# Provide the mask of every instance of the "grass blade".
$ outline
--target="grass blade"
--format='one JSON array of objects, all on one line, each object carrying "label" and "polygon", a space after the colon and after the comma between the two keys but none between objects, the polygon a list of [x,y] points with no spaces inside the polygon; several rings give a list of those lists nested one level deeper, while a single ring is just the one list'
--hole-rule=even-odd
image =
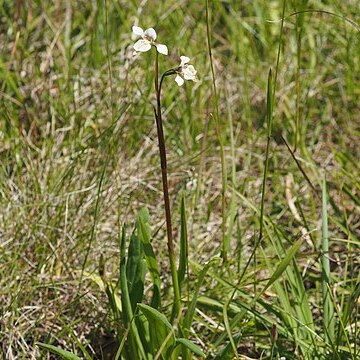
[{"label": "grass blade", "polygon": [[223,315],[225,328],[227,333],[236,359],[238,360],[239,358],[237,352],[237,346],[231,332],[231,328],[229,320],[228,311],[229,306],[234,295],[236,290],[234,290],[232,295],[225,304],[224,308],[223,309]]},{"label": "grass blade", "polygon": [[177,338],[176,340],[176,344],[178,345],[182,345],[184,346],[195,354],[201,356],[201,357],[205,357],[205,355],[203,351],[195,344],[189,340],[187,339],[181,338]]},{"label": "grass blade", "polygon": [[185,202],[185,198],[183,195],[181,202],[181,222],[180,245],[180,257],[178,271],[178,278],[180,293],[181,295],[181,286],[185,276],[188,266],[188,245],[187,226],[186,211]]},{"label": "grass blade", "polygon": [[[198,298],[199,296],[200,289],[204,281],[206,275],[209,269],[218,258],[214,258],[205,265],[200,272],[194,292],[192,300],[187,310],[186,314],[184,318],[182,330],[184,337],[188,337],[195,312]],[[186,348],[183,347],[183,352],[182,356],[184,360],[191,359],[191,357],[188,352]]]},{"label": "grass blade", "polygon": [[68,360],[81,360],[81,358],[70,352],[65,350],[63,350],[60,348],[55,346],[42,343],[37,343],[35,344],[41,348],[45,349],[54,354],[59,356],[63,359]]},{"label": "grass blade", "polygon": [[214,258],[205,265],[200,272],[198,276],[197,285],[196,283],[195,289],[192,300],[190,304],[184,319],[183,325],[184,333],[187,336],[189,333],[190,327],[195,313],[197,301],[199,295],[200,289],[203,283],[208,270],[212,266],[214,262],[218,260],[218,258]]},{"label": "grass blade", "polygon": [[281,260],[276,269],[267,283],[262,292],[263,294],[276,280],[280,279],[279,278],[293,259],[300,247],[303,242],[303,238],[300,238],[293,244],[287,253],[287,255]]},{"label": "grass blade", "polygon": [[222,183],[221,198],[221,211],[222,221],[221,225],[222,235],[222,244],[223,242],[222,256],[224,261],[227,261],[227,253],[226,230],[226,202],[227,180],[227,175],[225,153],[224,147],[223,143],[222,132],[220,125],[219,110],[219,105],[214,66],[212,51],[211,40],[210,22],[209,9],[209,0],[205,0],[206,14],[206,29],[207,37],[208,53],[210,64],[212,77],[212,81],[214,97],[214,101],[215,113],[214,120],[217,138],[219,145],[220,149],[221,167]]},{"label": "grass blade", "polygon": [[[219,350],[214,359],[215,360],[232,360],[234,355],[233,345],[230,341],[227,345],[219,349]],[[236,334],[233,338],[235,342],[238,342],[240,340],[241,336],[241,334]]]},{"label": "grass blade", "polygon": [[263,234],[264,220],[264,212],[265,198],[266,182],[269,164],[270,147],[270,143],[272,131],[272,123],[273,119],[272,115],[273,111],[273,98],[272,94],[273,90],[272,79],[272,72],[270,68],[268,76],[267,95],[267,142],[266,147],[265,162],[263,178],[262,189],[261,201],[260,214],[260,224],[259,243],[261,242]]},{"label": "grass blade", "polygon": [[328,228],[327,198],[326,179],[324,175],[322,186],[322,231],[321,250],[322,284],[323,308],[323,312],[324,320],[323,318],[325,337],[326,341],[332,344],[334,343],[335,335],[335,328],[334,309],[330,293],[331,277],[330,270],[329,251]]}]

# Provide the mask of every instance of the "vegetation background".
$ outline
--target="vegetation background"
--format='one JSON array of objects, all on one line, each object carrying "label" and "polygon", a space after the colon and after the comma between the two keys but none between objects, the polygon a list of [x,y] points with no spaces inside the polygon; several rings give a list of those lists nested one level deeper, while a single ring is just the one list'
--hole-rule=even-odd
[{"label": "vegetation background", "polygon": [[[188,277],[182,291],[184,313],[195,294],[197,301],[189,337],[210,358],[360,359],[359,271],[360,199],[359,145],[360,123],[360,29],[360,4],[358,0],[218,1],[202,1],[60,0],[48,1],[0,0],[0,345],[3,359],[51,358],[36,342],[48,343],[89,358],[113,358],[127,329],[115,319],[104,283],[118,280],[121,226],[126,223],[129,236],[141,209],[148,208],[153,248],[160,271],[162,306],[158,309],[169,318],[173,299],[167,251],[160,166],[154,116],[154,51],[133,57],[131,26],[155,27],[159,41],[169,47],[169,56],[160,56],[160,72],[178,66],[180,54],[189,56],[201,80],[179,88],[170,76],[164,83],[162,103],[176,253],[179,254],[181,199],[185,200],[188,241]],[[148,305],[151,292],[151,278],[146,276],[144,303]],[[269,68],[275,85],[267,90]],[[201,282],[199,278],[205,263],[211,261]],[[274,109],[269,120],[269,102]]]}]

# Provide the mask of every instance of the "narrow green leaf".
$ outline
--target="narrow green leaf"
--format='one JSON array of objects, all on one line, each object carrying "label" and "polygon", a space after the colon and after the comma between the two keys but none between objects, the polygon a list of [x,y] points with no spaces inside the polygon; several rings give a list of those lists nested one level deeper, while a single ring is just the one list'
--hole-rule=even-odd
[{"label": "narrow green leaf", "polygon": [[183,195],[181,202],[181,222],[180,245],[180,255],[178,273],[178,278],[180,293],[181,291],[181,286],[183,281],[185,277],[186,271],[188,264],[187,265],[188,253],[188,246],[187,227],[186,210],[185,203],[185,199]]},{"label": "narrow green leaf", "polygon": [[0,57],[0,77],[8,87],[8,91],[10,92],[12,90],[15,94],[18,100],[22,102],[23,102],[23,97],[19,89],[19,85],[17,80],[16,78],[16,74],[12,71],[8,71],[6,68],[4,63]]},{"label": "narrow green leaf", "polygon": [[144,252],[146,261],[151,277],[153,284],[153,295],[151,303],[152,307],[157,309],[161,306],[160,289],[161,284],[160,277],[160,272],[153,249],[150,241],[151,239],[151,235],[150,228],[148,222],[149,217],[148,210],[144,208],[140,212],[137,222],[137,234],[143,245]]},{"label": "narrow green leaf", "polygon": [[113,314],[116,321],[120,319],[122,307],[121,300],[120,301],[116,293],[111,285],[106,283],[105,286],[105,292],[108,298],[110,308],[111,308]]},{"label": "narrow green leaf", "polygon": [[[161,313],[157,310],[147,305],[143,304],[138,304],[138,306],[143,315],[146,317],[149,323],[150,337],[151,346],[153,347],[153,354],[157,353],[162,347],[161,353],[165,356],[173,345],[175,340],[172,327],[166,316]],[[171,331],[172,335],[169,339],[168,337]],[[166,344],[163,343],[166,342]]]},{"label": "narrow green leaf", "polygon": [[238,360],[239,358],[237,352],[237,345],[232,335],[231,328],[228,315],[228,309],[232,299],[235,293],[235,291],[234,291],[231,297],[227,300],[223,309],[223,315],[225,328],[229,338],[230,343],[232,346],[235,356],[236,359]]},{"label": "narrow green leaf", "polygon": [[351,199],[356,205],[360,207],[360,197],[356,194],[358,193],[352,193],[351,189],[345,183],[343,189],[343,190]]},{"label": "narrow green leaf", "polygon": [[138,304],[138,306],[146,317],[150,320],[155,320],[157,324],[158,323],[162,323],[165,327],[172,331],[172,327],[170,323],[167,319],[165,315],[161,313],[157,310],[145,304]]},{"label": "narrow green leaf", "polygon": [[326,180],[324,175],[322,186],[322,230],[321,253],[322,277],[323,312],[324,328],[325,335],[325,339],[332,344],[334,343],[335,339],[335,323],[333,302],[332,301],[330,291],[330,286],[331,282],[330,277],[329,245],[328,236],[328,224],[327,203],[327,199]]},{"label": "narrow green leaf", "polygon": [[43,343],[37,343],[35,344],[41,348],[45,349],[54,354],[59,356],[63,359],[68,360],[81,360],[81,358],[70,352],[62,349],[53,345],[51,345]]},{"label": "narrow green leaf", "polygon": [[146,358],[145,353],[135,322],[133,320],[134,315],[133,314],[130,297],[128,289],[128,284],[126,276],[126,227],[123,225],[120,243],[120,273],[121,295],[122,306],[123,310],[122,315],[125,326],[130,329],[129,334],[129,347],[133,359]]},{"label": "narrow green leaf", "polygon": [[[272,124],[273,102],[273,97],[272,74],[271,67],[268,74],[267,95],[267,137],[265,158],[262,185],[261,195],[260,214],[260,222],[259,237],[253,248],[253,250],[246,264],[244,271],[245,271],[250,263],[253,257],[254,259],[254,264],[256,267],[257,261],[256,257],[257,253],[257,249],[263,240],[263,233],[265,225],[264,219],[265,215],[265,201],[266,183],[268,175],[270,152],[270,144],[272,132]],[[255,271],[254,288],[253,290],[255,297],[257,292],[256,288],[257,280]]]},{"label": "narrow green leaf", "polygon": [[126,229],[125,224],[122,229],[120,244],[120,278],[121,298],[123,313],[122,312],[124,325],[128,327],[133,316],[128,288],[126,274]]},{"label": "narrow green leaf", "polygon": [[281,261],[277,267],[275,271],[269,280],[262,292],[264,292],[280,277],[296,254],[300,247],[303,242],[303,238],[300,238],[293,244],[287,253],[287,254]]},{"label": "narrow green leaf", "polygon": [[[300,336],[314,342],[314,333],[315,331],[312,312],[309,304],[309,300],[307,294],[300,271],[296,262],[292,261],[292,266],[288,266],[285,271],[288,282],[285,284],[275,283],[275,292],[277,293],[283,312],[284,319],[288,319],[287,324]],[[274,227],[276,237],[273,237],[272,232],[267,230],[267,234],[271,240],[278,255],[281,256],[287,251],[284,240],[289,241],[289,240],[284,231],[278,227]],[[307,326],[297,327],[293,319],[290,315],[294,309],[300,323],[306,324]],[[270,262],[265,259],[266,263],[270,266]],[[302,353],[306,352],[304,348],[302,348]],[[293,299],[289,300],[289,295]],[[283,290],[285,286],[286,291]]]},{"label": "narrow green leaf", "polygon": [[219,99],[218,92],[216,84],[216,80],[214,64],[212,52],[211,37],[211,30],[210,32],[211,25],[209,7],[209,0],[205,0],[205,5],[206,27],[207,38],[208,52],[209,58],[212,77],[213,90],[214,96],[213,96],[215,111],[215,113],[210,115],[214,120],[215,127],[217,139],[219,144],[221,165],[221,178],[222,182],[221,195],[221,215],[222,223],[221,221],[222,244],[223,245],[222,252],[223,261],[227,262],[226,243],[226,223],[227,219],[226,214],[226,203],[227,181],[227,169],[225,153],[224,146],[223,131],[219,115]]},{"label": "narrow green leaf", "polygon": [[194,353],[199,356],[205,357],[205,355],[201,348],[189,340],[184,338],[176,338],[176,343],[177,345],[180,344],[184,346],[188,349]]},{"label": "narrow green leaf", "polygon": [[203,283],[208,270],[215,261],[219,260],[219,258],[215,258],[211,260],[203,267],[203,268],[198,276],[197,285],[196,283],[195,289],[192,300],[190,304],[184,319],[183,326],[183,331],[185,336],[188,336],[191,325],[195,312],[196,308],[197,300],[199,296],[200,289]]},{"label": "narrow green leaf", "polygon": [[86,360],[93,360],[89,353],[79,339],[75,334],[73,330],[70,327],[70,334],[71,336],[75,341],[79,348],[82,352]]},{"label": "narrow green leaf", "polygon": [[[232,342],[228,342],[224,347],[219,348],[219,349],[214,359],[215,360],[232,360],[233,358],[234,353],[232,344],[230,343]],[[239,333],[234,336],[233,337],[234,341],[237,342],[240,340],[241,336],[241,334]]]},{"label": "narrow green leaf", "polygon": [[145,257],[142,244],[137,234],[133,233],[131,236],[129,245],[128,250],[128,255],[126,269],[126,275],[132,308],[134,312],[137,305],[137,303],[141,303],[143,299],[144,285],[144,281],[147,269]]},{"label": "narrow green leaf", "polygon": [[[135,312],[138,303],[143,302],[144,292],[144,284],[147,267],[142,243],[135,230],[131,236],[128,248],[128,253],[126,267],[126,276],[132,311]],[[150,352],[150,350],[147,346],[149,334],[147,322],[144,316],[138,316],[134,319],[136,328],[144,348],[145,352]]]},{"label": "narrow green leaf", "polygon": [[231,160],[231,182],[232,186],[230,200],[229,210],[227,215],[227,219],[229,220],[226,238],[223,245],[224,253],[227,254],[230,248],[230,246],[233,236],[233,231],[235,223],[236,215],[236,201],[235,188],[237,188],[236,179],[236,161],[237,159],[235,150],[236,146],[235,142],[233,122],[232,111],[233,111],[229,95],[227,93],[226,96],[227,108],[228,116],[229,130],[230,138]]},{"label": "narrow green leaf", "polygon": [[360,283],[357,283],[354,290],[351,295],[346,306],[342,316],[344,324],[347,325],[348,320],[352,318],[351,317],[353,311],[356,307],[358,304],[358,303],[360,296]]},{"label": "narrow green leaf", "polygon": [[[294,306],[293,299],[290,298],[291,296],[287,290],[289,286],[288,283],[284,283],[275,279],[272,285],[272,289],[276,294],[279,304],[279,309],[277,315],[282,319],[282,323],[289,329],[292,329],[294,340],[298,343],[299,324],[297,322],[294,316]],[[263,256],[268,268],[272,270],[271,262],[267,257],[265,252],[262,248]],[[274,307],[266,307],[268,311],[276,313],[277,310],[274,309]],[[301,330],[306,331],[306,327],[302,327]],[[288,266],[285,272],[288,268],[292,268]],[[268,237],[272,240],[271,236]],[[301,344],[300,346],[301,350],[302,348]],[[280,273],[279,277],[282,275]],[[262,295],[260,293],[259,297]]]}]

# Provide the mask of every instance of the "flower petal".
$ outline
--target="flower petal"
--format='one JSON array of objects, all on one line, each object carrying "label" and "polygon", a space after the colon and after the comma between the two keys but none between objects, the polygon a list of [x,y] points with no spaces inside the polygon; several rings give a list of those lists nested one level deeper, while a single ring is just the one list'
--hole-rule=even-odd
[{"label": "flower petal", "polygon": [[177,75],[175,78],[175,80],[178,85],[178,86],[182,86],[184,84],[184,80],[181,76]]},{"label": "flower petal", "polygon": [[158,52],[164,55],[168,55],[168,49],[166,45],[162,44],[155,44],[156,47]]},{"label": "flower petal", "polygon": [[185,80],[191,80],[196,81],[197,77],[196,76],[197,72],[194,67],[193,65],[188,65],[182,69],[182,74]]},{"label": "flower petal", "polygon": [[140,39],[135,43],[133,47],[135,51],[141,52],[145,52],[151,49],[151,45],[149,41],[144,39]]},{"label": "flower petal", "polygon": [[180,56],[181,61],[180,66],[181,67],[190,62],[190,58],[186,56]]},{"label": "flower petal", "polygon": [[153,41],[155,41],[157,37],[156,31],[152,28],[147,28],[149,29],[145,30],[144,35]]},{"label": "flower petal", "polygon": [[132,31],[135,35],[142,36],[144,35],[144,32],[142,28],[137,26],[133,26],[132,29]]}]

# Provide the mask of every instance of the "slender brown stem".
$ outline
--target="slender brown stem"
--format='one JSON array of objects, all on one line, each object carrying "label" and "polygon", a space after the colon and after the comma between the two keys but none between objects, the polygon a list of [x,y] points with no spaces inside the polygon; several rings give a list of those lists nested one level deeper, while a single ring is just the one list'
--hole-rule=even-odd
[{"label": "slender brown stem", "polygon": [[155,88],[157,100],[158,100],[159,94],[158,95],[159,89],[159,74],[158,57],[158,53],[156,50],[156,54],[155,69]]},{"label": "slender brown stem", "polygon": [[171,73],[169,72],[164,73],[159,82],[158,54],[156,54],[155,69],[155,85],[157,104],[155,114],[160,157],[163,189],[163,194],[165,211],[167,234],[167,242],[173,286],[175,299],[172,314],[172,320],[178,316],[180,309],[180,292],[177,273],[176,264],[174,245],[172,234],[172,228],[171,213],[169,193],[168,189],[167,170],[167,166],[166,149],[163,128],[161,106],[161,89],[164,78]]}]

